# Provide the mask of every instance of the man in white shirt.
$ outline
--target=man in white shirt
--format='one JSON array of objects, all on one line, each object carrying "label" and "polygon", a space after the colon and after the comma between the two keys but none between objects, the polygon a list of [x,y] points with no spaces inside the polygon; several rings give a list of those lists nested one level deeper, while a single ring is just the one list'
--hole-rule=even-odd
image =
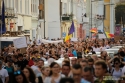
[{"label": "man in white shirt", "polygon": [[9,76],[7,70],[2,68],[2,63],[3,63],[0,59],[0,78],[1,78],[3,83],[8,83],[9,79]]}]

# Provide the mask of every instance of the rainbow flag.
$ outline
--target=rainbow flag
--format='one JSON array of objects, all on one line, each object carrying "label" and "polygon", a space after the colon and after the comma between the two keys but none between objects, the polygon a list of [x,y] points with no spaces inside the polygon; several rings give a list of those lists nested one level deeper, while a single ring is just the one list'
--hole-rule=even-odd
[{"label": "rainbow flag", "polygon": [[98,32],[97,28],[93,28],[89,31],[93,33],[98,33]]},{"label": "rainbow flag", "polygon": [[105,32],[107,38],[113,38],[114,36],[115,35],[108,32]]}]

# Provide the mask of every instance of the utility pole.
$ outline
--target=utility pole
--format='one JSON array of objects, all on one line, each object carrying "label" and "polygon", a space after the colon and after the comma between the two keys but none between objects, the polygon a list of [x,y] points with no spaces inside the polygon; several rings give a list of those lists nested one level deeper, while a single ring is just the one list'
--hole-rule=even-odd
[{"label": "utility pole", "polygon": [[[92,29],[92,0],[91,1],[91,24],[90,29]],[[90,31],[90,37],[92,37],[92,33]]]}]

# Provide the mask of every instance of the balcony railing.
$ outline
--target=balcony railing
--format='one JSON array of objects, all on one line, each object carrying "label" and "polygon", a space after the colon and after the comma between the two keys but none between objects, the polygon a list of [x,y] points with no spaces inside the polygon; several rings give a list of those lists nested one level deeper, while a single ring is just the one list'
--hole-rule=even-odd
[{"label": "balcony railing", "polygon": [[[5,8],[5,18],[15,18],[16,16],[15,12],[13,8]],[[0,19],[2,16],[2,8],[0,8]]]}]

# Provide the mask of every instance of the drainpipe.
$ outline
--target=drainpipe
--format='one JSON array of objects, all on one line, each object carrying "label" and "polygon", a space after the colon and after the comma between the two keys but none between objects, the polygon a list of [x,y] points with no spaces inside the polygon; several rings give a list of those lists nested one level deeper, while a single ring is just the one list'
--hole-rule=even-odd
[{"label": "drainpipe", "polygon": [[44,0],[43,4],[44,2],[44,40],[46,36],[45,35],[45,30],[46,32],[45,27],[45,0]]}]

